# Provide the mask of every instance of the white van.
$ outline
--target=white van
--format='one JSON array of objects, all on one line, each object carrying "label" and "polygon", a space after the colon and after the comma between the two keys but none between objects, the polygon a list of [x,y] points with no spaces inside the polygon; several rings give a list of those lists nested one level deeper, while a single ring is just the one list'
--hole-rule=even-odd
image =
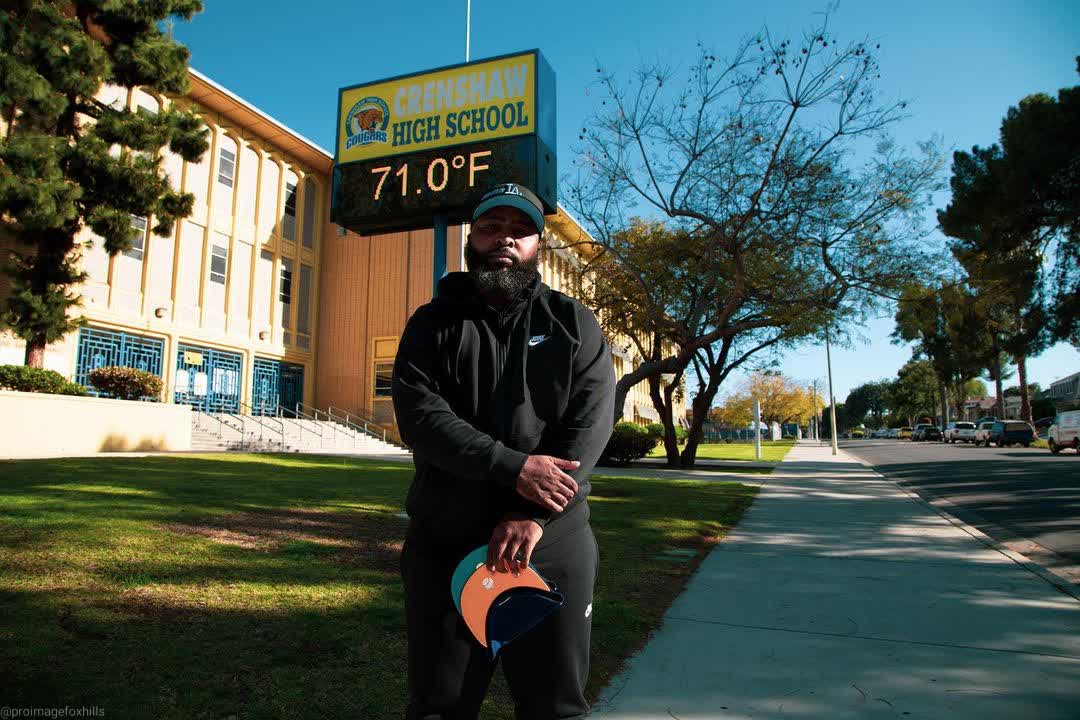
[{"label": "white van", "polygon": [[1057,414],[1048,434],[1048,446],[1051,452],[1055,454],[1066,448],[1071,448],[1080,453],[1080,410],[1062,412]]}]

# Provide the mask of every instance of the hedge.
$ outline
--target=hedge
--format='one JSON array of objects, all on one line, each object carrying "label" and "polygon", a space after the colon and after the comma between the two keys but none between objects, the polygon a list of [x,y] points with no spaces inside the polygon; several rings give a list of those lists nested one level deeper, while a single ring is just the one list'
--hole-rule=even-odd
[{"label": "hedge", "polygon": [[81,396],[87,395],[86,389],[80,385],[70,382],[58,372],[50,370],[22,365],[0,365],[0,389],[27,392]]},{"label": "hedge", "polygon": [[615,424],[612,434],[600,458],[600,464],[607,465],[621,466],[644,457],[656,446],[657,440],[651,436],[647,429],[636,424],[628,422],[620,422]]},{"label": "hedge", "polygon": [[151,401],[159,401],[162,388],[162,379],[154,374],[134,368],[117,366],[110,366],[91,370],[88,374],[88,380],[94,387],[103,392],[121,399],[132,400],[147,399]]}]

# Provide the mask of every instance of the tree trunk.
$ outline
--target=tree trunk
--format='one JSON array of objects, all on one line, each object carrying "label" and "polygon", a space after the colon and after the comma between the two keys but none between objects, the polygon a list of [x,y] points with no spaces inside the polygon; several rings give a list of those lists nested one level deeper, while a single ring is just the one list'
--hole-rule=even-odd
[{"label": "tree trunk", "polygon": [[679,465],[679,457],[677,437],[674,431],[672,412],[670,403],[664,401],[660,389],[660,378],[657,374],[648,379],[650,394],[654,407],[660,415],[660,420],[664,427],[664,443],[667,462],[669,467],[676,469]]},{"label": "tree trunk", "polygon": [[44,368],[45,353],[46,347],[45,337],[40,335],[26,342],[24,362],[27,366],[37,368]]},{"label": "tree trunk", "polygon": [[940,385],[939,389],[941,404],[941,426],[942,428],[946,427],[949,421],[949,409],[948,390],[946,382],[942,381],[939,381]]},{"label": "tree trunk", "polygon": [[995,383],[996,401],[995,405],[996,409],[996,415],[1000,420],[1005,418],[1004,404],[1002,374],[1002,360],[997,333],[992,333],[992,347],[994,367],[993,372]]},{"label": "tree trunk", "polygon": [[1028,389],[1026,370],[1026,357],[1022,355],[1015,358],[1017,366],[1018,376],[1021,395],[1021,401],[1020,418],[1034,426],[1034,423]]}]

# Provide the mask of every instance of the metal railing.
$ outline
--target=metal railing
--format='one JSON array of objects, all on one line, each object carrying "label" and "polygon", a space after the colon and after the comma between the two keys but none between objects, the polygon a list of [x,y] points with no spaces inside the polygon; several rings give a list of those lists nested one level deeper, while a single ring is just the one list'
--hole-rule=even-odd
[{"label": "metal railing", "polygon": [[206,426],[210,420],[214,421],[218,424],[217,431],[217,437],[223,440],[223,429],[224,423],[221,418],[199,410],[192,408],[193,418],[193,422],[195,426],[201,429],[207,429],[211,432]]},{"label": "metal railing", "polygon": [[[386,442],[386,429],[373,423],[369,423],[365,418],[336,407],[330,404],[327,413],[332,420],[343,423],[347,427],[366,434]],[[360,421],[361,425],[358,425],[352,422],[353,419]],[[335,414],[336,409],[339,413]]]},{"label": "metal railing", "polygon": [[320,449],[323,447],[323,425],[317,425],[318,432],[300,422],[305,419],[318,421],[318,417],[313,417],[301,410],[302,403],[297,403],[293,409],[280,404],[276,406],[276,413],[277,417],[297,420],[299,422],[295,425],[300,431],[300,438],[302,443],[304,431],[318,438],[318,445]]},{"label": "metal railing", "polygon": [[[248,414],[240,414],[228,413],[228,415],[237,419],[241,422],[241,431],[246,438],[248,434],[247,429],[247,422],[254,422],[259,428],[259,440],[265,440],[263,431],[265,430],[269,433],[277,433],[279,445],[283,452],[286,446],[285,439],[284,424],[272,417],[253,415],[251,406],[241,401],[239,404],[242,411],[246,410]],[[276,429],[269,423],[275,423],[279,426]],[[270,442],[274,442],[271,438]]]}]

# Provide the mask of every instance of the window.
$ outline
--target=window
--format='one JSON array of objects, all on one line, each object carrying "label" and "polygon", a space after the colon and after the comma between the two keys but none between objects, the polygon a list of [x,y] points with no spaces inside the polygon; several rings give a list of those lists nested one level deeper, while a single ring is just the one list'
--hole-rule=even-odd
[{"label": "window", "polygon": [[227,246],[215,245],[212,248],[212,253],[210,267],[210,281],[224,285],[226,281],[228,254],[228,250]]},{"label": "window", "polygon": [[385,362],[375,362],[375,374],[374,397],[379,398],[391,397],[391,385],[393,365],[392,361]]},{"label": "window", "polygon": [[286,260],[282,260],[280,271],[280,277],[279,300],[286,304],[291,304],[292,270],[291,263]]},{"label": "window", "polygon": [[309,313],[312,277],[312,268],[308,265],[301,263],[299,277],[299,291],[296,328],[297,332],[305,335],[310,333],[309,324]]},{"label": "window", "polygon": [[285,191],[285,196],[284,215],[282,221],[282,237],[287,240],[295,240],[296,214],[296,208],[297,202],[296,193],[297,187],[295,183],[291,182],[286,182]]},{"label": "window", "polygon": [[131,227],[138,232],[137,236],[132,239],[131,247],[123,252],[124,256],[141,261],[144,256],[145,242],[147,227],[147,221],[146,217],[131,215]]},{"label": "window", "polygon": [[220,149],[218,181],[222,184],[228,187],[233,187],[235,174],[236,158],[235,153],[230,150],[225,148]]},{"label": "window", "polygon": [[281,262],[279,299],[282,303],[281,324],[284,330],[283,339],[285,344],[291,345],[291,335],[288,331],[291,327],[291,314],[293,266],[291,261],[282,258]]},{"label": "window", "polygon": [[304,211],[302,227],[302,244],[304,248],[312,249],[314,244],[314,229],[316,213],[315,212],[317,201],[316,192],[316,184],[309,178],[305,178],[303,185],[304,197]]}]

